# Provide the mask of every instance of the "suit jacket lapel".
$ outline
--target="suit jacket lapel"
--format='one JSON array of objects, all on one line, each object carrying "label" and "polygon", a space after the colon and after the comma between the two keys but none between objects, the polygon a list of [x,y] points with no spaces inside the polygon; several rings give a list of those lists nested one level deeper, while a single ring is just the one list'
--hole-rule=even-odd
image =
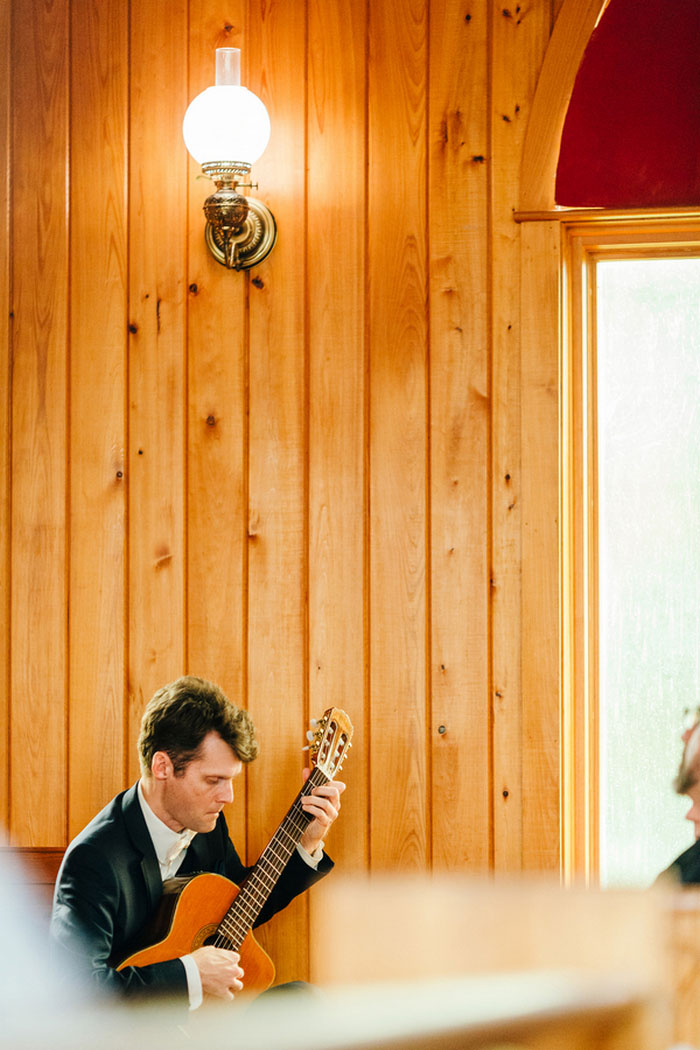
[{"label": "suit jacket lapel", "polygon": [[149,909],[155,907],[162,895],[162,879],[160,869],[151,838],[145,822],[137,792],[137,783],[125,792],[122,801],[122,809],[126,828],[134,847],[141,855],[141,868],[149,898]]}]

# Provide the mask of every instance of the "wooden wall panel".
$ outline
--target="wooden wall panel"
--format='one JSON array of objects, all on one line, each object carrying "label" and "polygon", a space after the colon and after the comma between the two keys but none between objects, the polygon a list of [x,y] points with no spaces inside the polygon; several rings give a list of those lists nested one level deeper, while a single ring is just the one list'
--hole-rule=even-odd
[{"label": "wooden wall panel", "polygon": [[428,16],[426,4],[383,0],[370,6],[370,41],[368,139],[369,144],[368,259],[370,366],[370,553],[368,585],[370,596],[371,797],[382,800],[381,813],[371,823],[371,866],[421,870],[429,862],[430,810],[426,789],[428,779],[426,566],[427,498],[427,201],[426,197],[427,55]]},{"label": "wooden wall panel", "polygon": [[[305,140],[305,8],[297,5],[251,2],[247,60],[249,86],[276,116],[268,150],[254,169],[260,196],[270,206],[280,228],[276,248],[252,276],[250,291],[249,542],[249,706],[261,737],[261,754],[249,774],[251,809],[248,826],[251,858],[257,857],[286,811],[301,784],[303,732],[308,714],[306,688],[307,621],[306,611],[307,567],[307,385],[304,242]],[[308,971],[307,899],[298,900],[261,933],[261,942],[277,963],[279,980],[293,979]]]},{"label": "wooden wall panel", "polygon": [[11,549],[9,544],[11,467],[10,460],[11,376],[10,343],[11,320],[10,315],[10,277],[11,273],[10,212],[9,208],[11,185],[10,174],[11,88],[11,12],[9,0],[1,0],[0,5],[0,143],[0,162],[2,169],[0,180],[0,213],[2,217],[0,228],[0,345],[0,489],[0,771],[0,844],[7,842],[9,825],[10,691],[10,603]]},{"label": "wooden wall panel", "polygon": [[[72,8],[71,61],[70,306],[71,328],[70,371],[70,516],[69,751],[69,788],[68,835],[72,838],[123,784],[125,771],[124,713],[126,584],[126,337],[127,294],[126,197],[128,71],[128,12],[119,0],[88,0]],[[104,759],[96,768],[84,758],[97,748]]]},{"label": "wooden wall panel", "polygon": [[432,752],[432,782],[427,790],[430,801],[440,798],[441,805],[433,807],[433,862],[436,868],[486,870],[490,860],[489,640],[488,635],[489,518],[488,511],[489,421],[488,260],[481,247],[487,236],[488,78],[487,61],[488,13],[486,4],[471,4],[469,21],[460,2],[447,2],[431,13],[430,29],[431,77],[430,96],[430,445],[432,653],[431,667],[432,717],[429,727]]},{"label": "wooden wall panel", "polygon": [[[215,189],[209,180],[201,178],[201,167],[190,159],[188,176],[187,337],[188,356],[187,525],[186,603],[187,671],[218,683],[233,702],[246,707],[246,578],[247,556],[246,514],[247,488],[247,281],[243,275],[229,271],[213,259],[204,242],[203,200]],[[215,82],[215,53],[217,47],[240,47],[245,61],[245,1],[234,4],[220,0],[189,0],[189,84],[187,102]],[[234,804],[226,810],[239,849],[245,852],[245,778],[236,784]]]},{"label": "wooden wall panel", "polygon": [[66,775],[65,744],[67,655],[66,532],[66,470],[68,298],[68,249],[66,160],[68,127],[68,6],[66,0],[48,6],[31,0],[13,8],[12,50],[15,60],[13,67],[12,307],[13,317],[12,394],[12,474],[11,737],[10,827],[15,844],[62,844],[66,827]]},{"label": "wooden wall panel", "polygon": [[156,0],[142,0],[131,9],[130,68],[129,293],[129,529],[129,719],[128,726],[130,778],[138,774],[134,744],[143,707],[155,690],[184,672],[184,534],[186,414],[185,409],[185,272],[187,215],[186,184],[188,165],[182,146],[181,124],[187,102],[187,0],[179,0],[165,7]]},{"label": "wooden wall panel", "polygon": [[521,230],[523,259],[521,316],[522,320],[522,521],[522,634],[523,868],[539,871],[558,871],[560,859],[560,627],[558,564],[559,514],[559,443],[552,437],[559,433],[559,308],[560,234],[558,222],[526,223]]},{"label": "wooden wall panel", "polygon": [[[551,14],[549,0],[542,0],[521,10],[492,4],[491,148],[493,157],[490,189],[492,272],[491,322],[493,402],[491,416],[492,452],[492,530],[491,581],[493,728],[493,808],[494,866],[497,871],[512,872],[523,867],[523,701],[521,663],[522,605],[522,489],[524,478],[521,451],[521,342],[523,331],[520,308],[521,228],[512,221],[513,201],[518,199],[521,153],[540,62],[548,40]],[[528,697],[527,703],[539,703],[539,697]]]},{"label": "wooden wall panel", "polygon": [[[155,689],[187,670],[213,679],[254,714],[262,755],[241,782],[231,815],[236,842],[253,860],[267,841],[300,785],[306,720],[333,703],[346,707],[357,727],[342,815],[328,846],[341,871],[558,867],[557,287],[558,249],[550,224],[526,230],[514,222],[525,128],[558,0],[537,0],[518,9],[477,0],[466,10],[454,0],[308,0],[304,3],[233,0],[130,1],[8,0],[0,12],[11,69],[13,151],[5,165],[11,224],[1,234],[10,272],[0,296],[12,314],[12,361],[0,355],[0,424],[6,437],[0,469],[0,556],[3,592],[0,722],[0,811],[23,846],[56,847],[137,772],[135,741],[143,706]],[[226,272],[204,250],[201,203],[209,188],[185,151],[180,128],[187,102],[213,80],[215,47],[241,45],[243,79],[271,111],[272,142],[252,174],[278,221],[278,242],[268,259],[249,274]],[[321,886],[263,932],[281,979],[309,976],[308,921],[321,911]],[[104,756],[96,770],[83,762],[91,749]]]},{"label": "wooden wall panel", "polygon": [[[315,717],[332,705],[346,709],[354,725],[353,746],[340,777],[348,786],[343,798],[341,819],[333,829],[326,847],[341,871],[365,871],[368,864],[370,799],[367,721],[367,633],[365,569],[366,547],[366,493],[365,446],[367,422],[366,402],[365,271],[366,152],[365,134],[367,13],[365,0],[310,0],[308,40],[308,227],[307,232],[309,364],[309,711]],[[311,937],[310,979],[315,982],[323,979],[326,958],[323,931],[325,881],[314,893],[309,904],[313,931],[317,917],[322,935]]]},{"label": "wooden wall panel", "polygon": [[366,169],[365,119],[366,109],[366,0],[311,0],[309,7],[308,56],[308,232],[307,236],[309,361],[309,711],[315,717],[332,705],[347,710],[355,729],[353,744],[343,775],[350,786],[343,802],[343,819],[333,830],[329,851],[344,869],[366,870],[368,854],[369,773],[367,755],[365,568],[366,499],[365,448],[366,429],[365,248]]}]

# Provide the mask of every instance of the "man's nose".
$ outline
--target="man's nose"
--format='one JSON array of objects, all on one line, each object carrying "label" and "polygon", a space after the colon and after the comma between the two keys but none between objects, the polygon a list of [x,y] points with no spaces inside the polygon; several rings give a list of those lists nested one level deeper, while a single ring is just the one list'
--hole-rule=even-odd
[{"label": "man's nose", "polygon": [[224,804],[232,802],[234,797],[233,786],[232,780],[221,782],[220,787],[218,800]]}]

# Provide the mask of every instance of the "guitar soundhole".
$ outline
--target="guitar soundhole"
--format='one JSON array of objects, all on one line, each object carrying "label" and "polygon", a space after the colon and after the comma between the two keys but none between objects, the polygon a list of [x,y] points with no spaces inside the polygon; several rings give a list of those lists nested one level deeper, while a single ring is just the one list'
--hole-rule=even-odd
[{"label": "guitar soundhole", "polygon": [[193,951],[205,945],[212,944],[215,942],[217,934],[217,924],[208,924],[200,929],[194,939],[191,950]]}]

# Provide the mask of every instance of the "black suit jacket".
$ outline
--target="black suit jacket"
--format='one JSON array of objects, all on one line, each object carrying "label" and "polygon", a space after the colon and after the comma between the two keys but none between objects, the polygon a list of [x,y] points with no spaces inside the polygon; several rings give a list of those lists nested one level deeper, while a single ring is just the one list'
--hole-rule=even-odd
[{"label": "black suit jacket", "polygon": [[[50,930],[57,954],[101,989],[132,997],[175,996],[187,1004],[187,985],[184,967],[179,959],[116,971],[115,967],[135,949],[162,896],[162,880],[156,855],[140,806],[136,785],[116,796],[69,845],[57,877]],[[213,832],[194,836],[177,875],[199,872],[216,872],[240,884],[250,869],[243,865],[230,839],[222,813]],[[330,858],[323,857],[316,871],[306,864],[295,850],[255,924],[263,923],[332,868]]]},{"label": "black suit jacket", "polygon": [[663,880],[674,879],[684,885],[700,883],[700,838],[694,844],[677,857],[674,861],[658,878]]}]

